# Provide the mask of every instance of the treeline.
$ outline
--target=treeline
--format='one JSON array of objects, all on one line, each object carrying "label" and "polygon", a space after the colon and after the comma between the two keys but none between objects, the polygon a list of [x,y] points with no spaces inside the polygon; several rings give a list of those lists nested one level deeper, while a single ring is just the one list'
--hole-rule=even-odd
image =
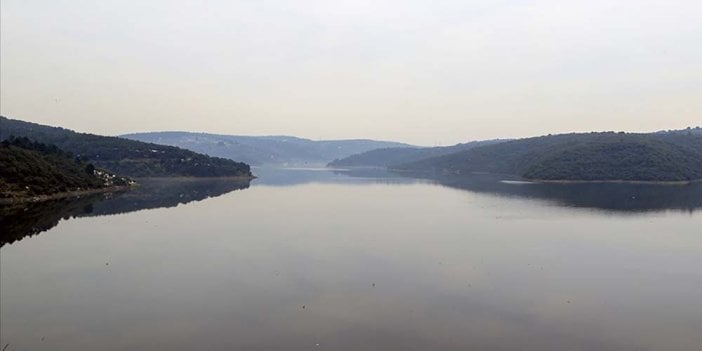
[{"label": "treeline", "polygon": [[33,123],[10,119],[0,116],[0,140],[5,139],[11,136],[26,137],[41,143],[54,145],[59,148],[93,164],[97,167],[106,169],[121,175],[133,177],[159,177],[182,176],[209,177],[251,177],[250,168],[247,164],[217,157],[211,157],[175,147],[154,144],[114,137],[110,137],[84,133],[78,133],[64,128],[47,126]]},{"label": "treeline", "polygon": [[450,174],[467,174],[473,172],[501,173],[521,176],[525,178],[545,180],[602,181],[618,180],[631,181],[685,181],[702,179],[702,136],[692,129],[683,131],[643,134],[609,132],[553,135],[517,140],[475,148],[465,151],[396,166],[396,170]]}]

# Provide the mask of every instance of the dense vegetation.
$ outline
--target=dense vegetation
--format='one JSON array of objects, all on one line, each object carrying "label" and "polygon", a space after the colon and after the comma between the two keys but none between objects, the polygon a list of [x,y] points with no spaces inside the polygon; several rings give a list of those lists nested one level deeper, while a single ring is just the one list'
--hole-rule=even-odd
[{"label": "dense vegetation", "polygon": [[74,157],[53,145],[48,145],[32,141],[27,138],[12,138],[0,142],[0,194],[0,198],[26,197],[31,196],[100,188],[115,186],[127,185],[129,180],[98,170],[91,164]]},{"label": "dense vegetation", "polygon": [[175,147],[147,143],[115,137],[109,137],[83,133],[79,133],[63,128],[47,126],[11,119],[0,116],[0,140],[13,136],[24,137],[43,143],[55,145],[59,148],[91,162],[97,167],[103,168],[121,175],[136,177],[191,176],[201,177],[222,176],[251,176],[250,167],[246,164],[226,159],[211,157]]},{"label": "dense vegetation", "polygon": [[337,159],[329,163],[327,166],[332,167],[379,167],[384,168],[418,161],[423,159],[445,155],[470,149],[475,147],[502,142],[502,140],[488,140],[486,141],[476,141],[445,147],[427,147],[423,148],[411,147],[402,147],[384,148],[372,150],[362,153],[349,156],[342,159]]},{"label": "dense vegetation", "polygon": [[122,135],[122,137],[135,140],[179,147],[212,156],[242,161],[252,165],[263,166],[269,165],[280,166],[323,166],[332,160],[374,149],[392,147],[407,147],[411,145],[391,142],[361,139],[355,140],[312,140],[288,136],[244,136],[181,132],[151,132]]},{"label": "dense vegetation", "polygon": [[455,174],[464,174],[474,172],[499,173],[517,175],[530,179],[553,180],[587,180],[666,181],[682,181],[702,179],[702,136],[697,128],[688,130],[645,134],[615,133],[614,132],[552,135],[511,141],[498,144],[483,146],[460,152],[405,164],[393,167],[398,170]]}]

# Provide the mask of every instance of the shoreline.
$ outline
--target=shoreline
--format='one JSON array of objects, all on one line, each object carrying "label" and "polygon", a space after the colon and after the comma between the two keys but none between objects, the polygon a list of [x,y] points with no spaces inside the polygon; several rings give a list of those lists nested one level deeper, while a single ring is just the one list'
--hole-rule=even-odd
[{"label": "shoreline", "polygon": [[636,180],[553,180],[535,179],[523,178],[524,180],[535,183],[568,184],[594,184],[599,183],[606,184],[604,183],[619,184],[637,184],[660,185],[685,185],[702,182],[702,179],[687,180],[675,181],[658,181]]},{"label": "shoreline", "polygon": [[[104,193],[127,191],[135,187],[141,186],[138,182],[132,185],[116,186],[101,188],[63,192],[46,195],[41,195],[18,197],[0,198],[0,205],[6,205],[26,203],[33,203],[75,197]],[[234,176],[212,177],[177,176],[179,177],[142,177],[133,179],[155,180],[196,181],[215,179],[237,181],[250,181],[257,178],[256,176]]]},{"label": "shoreline", "polygon": [[[522,176],[511,174],[472,171],[468,173],[471,175],[484,175],[503,176],[517,179],[511,179],[512,180],[523,181],[538,184],[623,184],[663,185],[677,186],[693,184],[702,182],[702,179],[682,180],[624,180],[570,180],[566,179],[556,180],[527,178]],[[395,169],[388,169],[389,171],[401,174],[408,175],[416,174],[421,175],[432,174],[443,177],[465,177],[467,174],[457,173],[439,173],[428,171],[419,171]]]},{"label": "shoreline", "polygon": [[5,205],[27,203],[33,203],[68,198],[73,197],[77,197],[102,193],[119,192],[126,191],[137,185],[126,185],[122,186],[116,186],[101,188],[56,193],[48,195],[39,195],[23,197],[7,198],[0,198],[0,205]]},{"label": "shoreline", "polygon": [[132,179],[139,180],[139,179],[154,180],[169,180],[190,181],[220,179],[225,180],[248,181],[254,180],[258,178],[253,175],[251,176],[229,176],[207,177],[185,176],[177,176],[169,177],[171,176],[148,177],[132,177]]}]

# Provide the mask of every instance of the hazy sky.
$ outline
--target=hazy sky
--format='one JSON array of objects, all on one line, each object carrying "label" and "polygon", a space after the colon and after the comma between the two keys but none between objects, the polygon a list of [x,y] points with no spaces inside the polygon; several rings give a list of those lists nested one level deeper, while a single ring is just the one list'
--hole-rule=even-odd
[{"label": "hazy sky", "polygon": [[570,131],[615,130],[644,131],[702,125],[702,1],[592,0],[503,1],[499,0],[457,1],[328,1],[189,1],[1,0],[0,113],[6,116],[102,134],[162,130],[186,130],[233,134],[291,134],[316,139],[369,137],[432,145],[487,138],[528,136]]}]

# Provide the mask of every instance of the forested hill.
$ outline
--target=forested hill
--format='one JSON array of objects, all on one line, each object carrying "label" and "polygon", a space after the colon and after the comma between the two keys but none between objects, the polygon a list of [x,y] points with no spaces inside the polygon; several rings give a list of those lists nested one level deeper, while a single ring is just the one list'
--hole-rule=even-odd
[{"label": "forested hill", "polygon": [[198,177],[226,176],[231,177],[251,177],[250,168],[247,164],[226,159],[212,157],[176,147],[153,144],[116,137],[112,137],[83,133],[79,133],[66,129],[10,119],[0,116],[0,140],[13,136],[24,137],[43,143],[55,145],[60,148],[92,163],[97,167],[106,169],[121,175],[135,177],[193,176]]},{"label": "forested hill", "polygon": [[471,149],[471,148],[503,142],[503,140],[487,140],[485,141],[476,141],[444,147],[426,147],[422,148],[416,147],[398,147],[377,149],[335,160],[326,165],[332,167],[391,167],[402,164],[418,161],[422,159],[440,156]]},{"label": "forested hill", "polygon": [[241,161],[258,166],[323,166],[332,160],[375,149],[393,147],[408,147],[412,145],[393,142],[363,139],[341,140],[313,140],[289,136],[245,136],[182,132],[150,132],[146,133],[125,134],[121,136],[129,139],[179,147],[212,156],[221,157]]},{"label": "forested hill", "polygon": [[622,180],[627,181],[682,181],[702,179],[702,135],[696,133],[699,129],[647,134],[619,133],[614,132],[552,135],[511,141],[503,143],[478,147],[465,151],[396,166],[395,169],[405,171],[463,174],[474,172],[502,173],[516,175],[531,179],[547,180],[602,181]]},{"label": "forested hill", "polygon": [[128,185],[131,181],[97,169],[91,164],[76,158],[54,146],[35,142],[25,138],[13,138],[0,142],[0,199],[21,198],[40,195],[49,195],[61,193]]}]

